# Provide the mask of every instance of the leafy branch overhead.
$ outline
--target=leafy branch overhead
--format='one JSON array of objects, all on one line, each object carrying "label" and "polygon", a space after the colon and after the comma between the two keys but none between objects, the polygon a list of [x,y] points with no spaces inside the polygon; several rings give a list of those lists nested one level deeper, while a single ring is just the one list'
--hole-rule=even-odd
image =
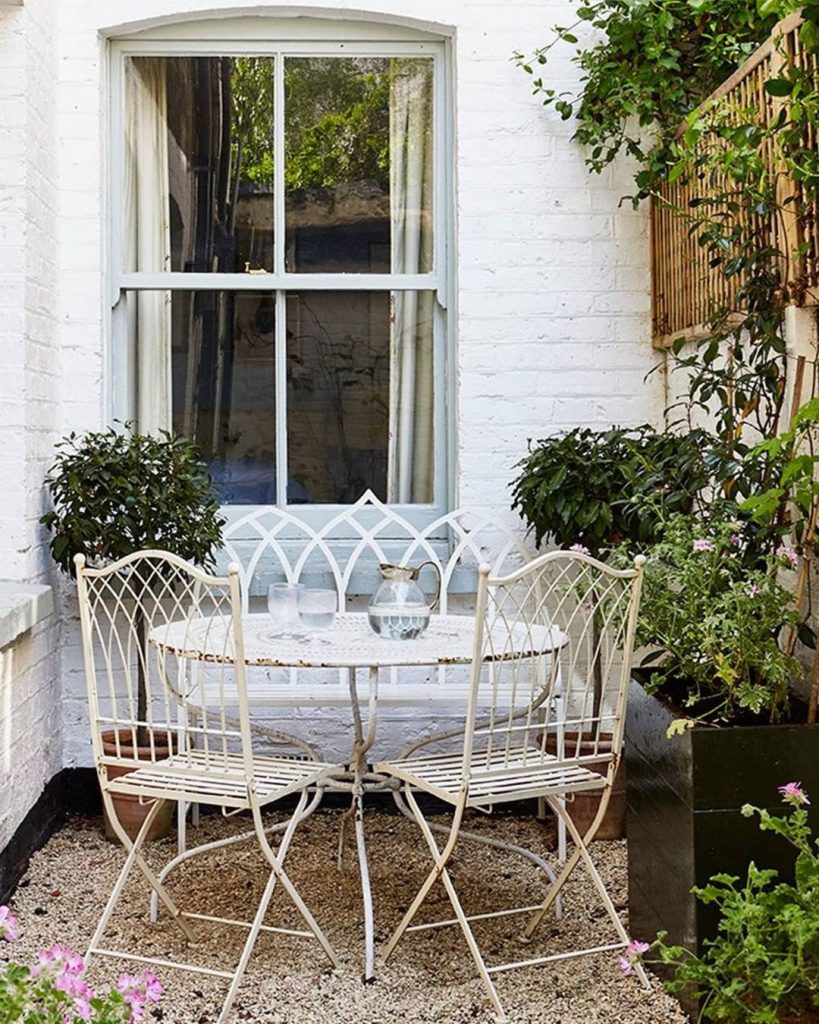
[{"label": "leafy branch overhead", "polygon": [[[744,0],[659,0],[649,3],[626,0],[601,0],[577,5],[573,24],[553,26],[551,41],[530,54],[516,53],[515,60],[532,79],[534,91],[565,120],[576,117],[575,138],[588,148],[587,163],[597,173],[624,151],[638,160],[637,187],[644,190],[656,175],[665,171],[678,124],[734,71],[770,33],[777,21],[801,6],[789,0],[762,0],[758,5]],[[565,91],[549,81],[549,72],[557,81],[562,75],[554,66],[561,46],[572,48],[571,60],[580,72],[579,88]],[[816,41],[810,7],[806,12],[808,23],[804,34],[808,43]]]}]

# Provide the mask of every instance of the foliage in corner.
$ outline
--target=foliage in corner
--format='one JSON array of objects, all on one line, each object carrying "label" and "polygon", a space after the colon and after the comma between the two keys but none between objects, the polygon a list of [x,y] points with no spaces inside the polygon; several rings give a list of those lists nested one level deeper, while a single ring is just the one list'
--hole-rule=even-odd
[{"label": "foliage in corner", "polygon": [[[581,1],[576,8],[576,19],[570,26],[554,25],[550,42],[528,55],[517,53],[514,59],[532,79],[534,91],[565,120],[576,117],[575,137],[588,148],[587,164],[598,173],[623,151],[638,160],[637,186],[642,191],[668,168],[669,149],[680,121],[721,83],[767,37],[778,20],[800,7],[794,0],[763,0],[758,4],[744,0],[659,0],[649,3],[620,0]],[[544,72],[560,43],[574,48],[571,59],[580,71],[580,89],[563,92],[549,85]]]},{"label": "foliage in corner", "polygon": [[[752,525],[731,517],[737,506],[713,506],[710,519],[681,515],[669,516],[660,529],[660,539],[648,551],[637,644],[657,651],[643,662],[655,664],[648,687],[650,692],[663,691],[692,718],[712,723],[746,721],[777,722],[787,717],[790,684],[801,676],[800,664],[778,641],[783,630],[799,628],[790,592],[780,582],[781,573],[795,570],[799,560],[795,550],[785,545],[761,559],[754,545]],[[627,566],[631,554],[626,550],[618,552],[617,562]]]},{"label": "foliage in corner", "polygon": [[[632,428],[612,428],[601,432],[582,427],[529,445],[529,453],[516,467],[521,471],[513,482],[512,505],[534,531],[538,546],[546,536],[564,548],[580,542],[596,555],[622,542],[643,543],[652,541],[661,513],[690,512],[695,496],[708,480],[702,456],[708,436],[700,430],[682,434],[654,431],[649,425]],[[647,510],[641,499],[651,494],[660,502]]]},{"label": "foliage in corner", "polygon": [[74,575],[73,555],[84,553],[92,565],[115,560],[140,549],[153,548],[165,550],[209,569],[214,563],[214,551],[220,544],[223,523],[205,464],[191,440],[162,431],[160,436],[121,433],[111,428],[102,432],[79,435],[73,433],[57,445],[57,457],[45,480],[54,507],[39,520],[51,530],[50,550],[55,561],[64,572]]},{"label": "foliage in corner", "polygon": [[[666,986],[671,992],[687,991],[700,1000],[700,1020],[732,1024],[778,1024],[813,1021],[819,1014],[819,842],[813,834],[808,819],[809,798],[799,782],[790,782],[778,788],[784,802],[790,806],[786,818],[746,804],[741,811],[745,817],[758,816],[760,829],[781,836],[797,852],[793,884],[779,881],[775,870],[761,869],[751,862],[745,879],[725,874],[714,875],[707,886],[693,889],[700,902],[717,908],[720,918],[716,939],[706,942],[703,953],[697,957],[681,946],[666,945],[663,932],[652,946],[634,942],[621,962],[622,969],[629,974],[636,959],[663,964],[675,973]],[[651,951],[657,960],[644,956]]]}]

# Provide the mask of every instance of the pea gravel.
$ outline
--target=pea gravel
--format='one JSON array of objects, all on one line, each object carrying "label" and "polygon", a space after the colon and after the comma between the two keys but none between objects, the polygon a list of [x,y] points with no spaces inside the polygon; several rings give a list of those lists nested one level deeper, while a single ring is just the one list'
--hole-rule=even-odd
[{"label": "pea gravel", "polygon": [[[335,854],[340,812],[322,809],[299,827],[287,859],[288,872],[340,954],[344,967],[336,974],[328,969],[316,942],[266,933],[260,937],[230,1019],[268,1024],[490,1024],[494,1019],[459,929],[452,927],[421,932],[405,937],[387,964],[377,962],[377,981],[362,983],[363,920],[354,847],[349,845],[344,872],[336,871]],[[20,939],[0,954],[27,963],[41,946],[60,941],[83,953],[125,854],[104,839],[99,820],[70,820],[34,858],[11,903],[20,923]],[[511,1024],[683,1024],[688,1018],[656,981],[653,993],[644,992],[635,978],[622,976],[615,953],[604,953],[499,975],[497,984]],[[381,947],[429,869],[426,848],[414,824],[397,815],[373,809],[366,819],[378,943]],[[184,909],[231,917],[250,916],[266,879],[265,865],[253,841],[187,861],[171,878],[169,889]],[[581,867],[565,889],[565,919],[545,921],[533,946],[523,948],[516,939],[516,918],[495,919],[475,927],[489,964],[610,941],[611,930]],[[536,901],[545,888],[534,867],[520,858],[472,843],[459,847],[450,870],[467,911],[477,913]],[[185,945],[166,915],[153,927],[148,920],[146,886],[133,874],[103,942],[111,948],[140,948],[147,955],[176,959],[185,955]],[[163,1024],[215,1024],[227,982],[163,969],[158,972],[167,991],[152,1017]],[[231,967],[238,957],[244,931],[195,921],[199,940],[187,950],[190,961],[213,967]],[[554,856],[550,827],[530,818],[479,818],[468,826]],[[591,848],[616,906],[626,912],[626,843],[601,841]],[[211,815],[188,835],[193,844],[234,833],[243,823]],[[122,971],[139,967],[99,958],[89,966],[89,982],[102,988]],[[272,901],[267,923],[304,927],[281,890]],[[442,887],[437,887],[422,911],[426,920],[452,915]],[[174,838],[151,845],[147,858],[158,867],[174,854]]]}]

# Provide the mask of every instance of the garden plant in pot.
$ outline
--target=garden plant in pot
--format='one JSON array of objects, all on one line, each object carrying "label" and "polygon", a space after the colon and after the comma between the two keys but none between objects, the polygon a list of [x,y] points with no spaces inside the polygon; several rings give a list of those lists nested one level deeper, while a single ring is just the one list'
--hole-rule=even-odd
[{"label": "garden plant in pot", "polygon": [[[819,113],[814,52],[819,42],[819,8],[794,3],[729,0],[722,4],[661,0],[649,5],[604,0],[576,8],[577,25],[556,26],[550,41],[519,61],[537,93],[565,119],[576,118],[575,137],[586,146],[589,171],[599,173],[623,151],[636,160],[632,205],[650,198],[655,213],[668,213],[693,243],[693,252],[669,244],[666,277],[654,262],[654,338],[663,349],[668,394],[675,396],[667,414],[680,432],[707,422],[702,454],[708,478],[691,509],[665,510],[659,530],[649,544],[638,640],[656,648],[646,689],[635,683],[629,696],[626,727],[630,929],[645,940],[664,929],[670,943],[698,957],[718,929],[717,901],[697,902],[690,889],[706,887],[717,872],[745,879],[749,861],[779,869],[785,882],[794,877],[794,855],[741,813],[747,800],[770,812],[783,779],[801,780],[814,796],[819,792],[819,731],[814,723],[819,695],[819,662],[812,628],[810,580],[819,510],[813,448],[815,403],[802,404],[818,387],[815,338],[799,349],[793,306],[816,304],[815,278],[807,275],[809,247],[782,224],[814,222],[819,196],[819,166],[813,134]],[[554,47],[569,46],[579,88],[566,92],[546,76]],[[798,1020],[763,992],[754,1014],[707,1017],[782,1024]],[[748,982],[748,957],[727,958],[718,982],[727,993]],[[679,304],[687,327],[672,327],[664,300]],[[673,239],[653,221],[655,243]],[[787,40],[780,19],[790,15]],[[575,34],[586,22],[595,32]],[[800,705],[793,690],[809,697]]]},{"label": "garden plant in pot", "polygon": [[[40,519],[51,531],[50,551],[62,571],[73,576],[75,554],[83,553],[91,565],[105,565],[141,549],[164,549],[207,569],[214,565],[214,553],[221,542],[221,519],[210,476],[194,445],[187,439],[162,431],[157,437],[132,433],[127,426],[124,433],[113,429],[79,436],[73,433],[57,446],[57,457],[45,480],[54,507]],[[119,820],[134,838],[151,805],[122,794],[114,798]],[[144,747],[150,757],[150,743],[159,754],[173,741],[167,735],[149,736],[147,724],[138,729],[136,757]],[[144,675],[148,658],[138,658],[138,689],[134,711],[136,720],[146,723],[146,691]],[[166,833],[171,825],[173,806],[169,801],[157,817],[149,839]],[[131,732],[119,736],[120,751],[127,746],[126,756],[134,756]],[[141,648],[145,649],[144,618],[136,619]],[[117,736],[112,733],[102,738],[113,746]],[[107,825],[109,839],[114,836]]]},{"label": "garden plant in pot", "polygon": [[[582,549],[598,558],[605,558],[611,550],[626,540],[633,544],[652,540],[661,513],[688,510],[707,476],[702,457],[702,437],[695,431],[684,435],[656,431],[647,425],[634,428],[613,428],[601,431],[580,428],[530,444],[528,455],[518,465],[520,472],[513,484],[513,504],[534,533],[538,547],[545,538],[564,548]],[[625,764],[621,762],[615,781],[614,791],[597,838],[616,839],[624,835],[625,807]],[[593,821],[600,801],[597,792],[576,794],[569,810],[582,833]],[[592,739],[569,734],[566,742],[574,749],[592,748]],[[647,514],[639,499],[646,494],[661,495],[660,505]],[[602,680],[595,678],[596,701],[602,692]],[[557,738],[548,736],[546,745],[555,748]],[[599,663],[593,664],[592,671],[599,675]]]}]

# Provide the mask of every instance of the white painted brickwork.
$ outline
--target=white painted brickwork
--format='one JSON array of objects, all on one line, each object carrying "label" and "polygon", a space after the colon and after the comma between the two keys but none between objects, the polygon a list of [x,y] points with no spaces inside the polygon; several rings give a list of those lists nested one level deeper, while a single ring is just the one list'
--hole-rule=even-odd
[{"label": "white painted brickwork", "polygon": [[[515,49],[529,49],[546,40],[548,25],[560,19],[569,4],[514,0],[317,0],[310,10],[327,15],[405,21],[451,36],[455,91],[456,253],[456,421],[455,468],[459,503],[488,507],[508,517],[508,482],[528,440],[572,426],[660,420],[663,400],[661,375],[643,378],[656,359],[650,344],[647,220],[618,201],[630,188],[626,168],[589,178],[568,126],[531,96],[527,79],[509,58]],[[26,0],[25,7],[0,12],[0,351],[5,374],[0,381],[4,410],[0,431],[0,551],[20,578],[38,578],[46,561],[33,522],[41,501],[39,481],[53,433],[97,427],[106,421],[110,385],[105,313],[105,39],[119,34],[169,18],[195,17],[204,5],[182,0],[57,0],[48,24],[57,46],[55,93],[37,115],[31,107],[45,100],[48,82],[26,87],[28,113],[21,113],[26,27],[48,8],[44,0]],[[43,666],[52,687],[61,687],[64,765],[90,763],[84,720],[84,685],[74,613],[63,611],[60,666]],[[347,744],[331,741],[339,727],[337,713],[301,715],[304,726],[329,751]],[[206,13],[297,14],[306,8],[225,1]],[[392,746],[419,727],[419,716],[397,711],[380,735]],[[21,305],[24,269],[48,282],[55,253],[58,265],[57,287],[28,285]],[[550,70],[558,86],[571,83],[575,71],[565,57]],[[21,170],[20,155],[52,150],[57,159],[44,158]],[[59,356],[48,344],[52,314],[57,313]],[[48,30],[38,23],[30,39],[42,43]],[[38,228],[25,234],[24,227],[36,210]],[[57,729],[57,722],[43,717],[44,727]],[[49,61],[47,44],[36,59]]]},{"label": "white painted brickwork", "polygon": [[[64,389],[58,333],[59,304],[57,262],[57,59],[54,36],[56,26],[52,0],[27,0],[25,7],[0,7],[0,367],[0,577],[20,583],[49,583],[53,573],[37,520],[45,507],[41,481],[52,456],[53,444],[62,428],[60,401]],[[58,620],[52,615],[0,651],[0,850],[4,846],[48,781],[62,766],[61,691]]]}]

